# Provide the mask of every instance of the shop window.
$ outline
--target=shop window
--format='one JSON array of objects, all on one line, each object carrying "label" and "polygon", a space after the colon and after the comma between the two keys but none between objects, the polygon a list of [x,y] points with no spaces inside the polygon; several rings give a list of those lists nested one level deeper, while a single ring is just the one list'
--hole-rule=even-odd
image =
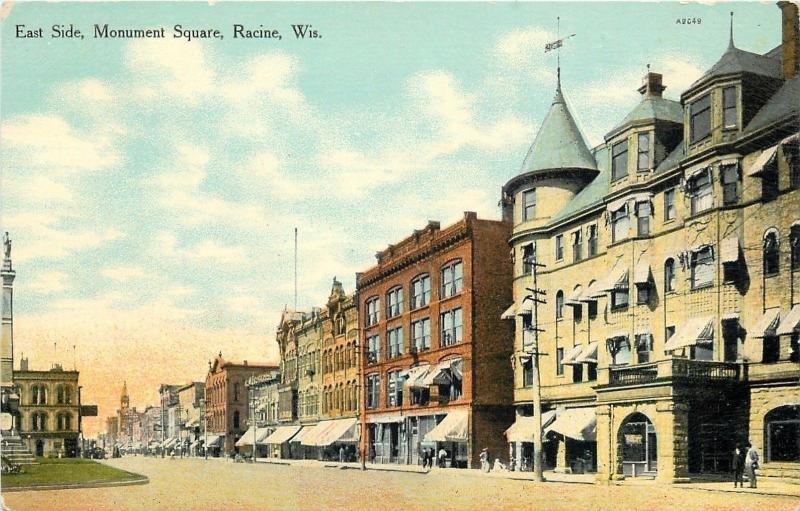
[{"label": "shop window", "polygon": [[764,422],[764,428],[765,462],[800,462],[800,405],[794,404],[779,407],[772,410],[765,415]]},{"label": "shop window", "polygon": [[650,152],[649,148],[650,144],[650,138],[649,133],[639,133],[637,137],[637,171],[647,171],[650,167]]},{"label": "shop window", "polygon": [[431,290],[430,276],[426,274],[416,277],[411,284],[411,309],[415,309],[426,306],[430,302]]},{"label": "shop window", "polygon": [[672,220],[676,218],[676,213],[675,198],[676,194],[675,187],[671,189],[665,190],[664,195],[664,220],[667,221]]},{"label": "shop window", "polygon": [[535,218],[536,200],[536,190],[534,189],[523,192],[523,221],[527,221]]},{"label": "shop window", "polygon": [[705,246],[692,253],[692,266],[691,270],[692,286],[693,289],[700,289],[713,285],[714,273],[714,264],[713,249],[709,246]]},{"label": "shop window", "polygon": [[707,94],[689,105],[690,113],[690,142],[694,143],[703,139],[710,135],[711,119],[711,107],[710,94]]},{"label": "shop window", "polygon": [[462,342],[463,327],[462,329],[462,308],[458,308],[444,312],[440,316],[441,331],[440,342],[440,347],[449,346]]},{"label": "shop window", "polygon": [[764,276],[768,277],[776,275],[779,273],[779,257],[778,236],[776,231],[773,230],[768,232],[764,237],[763,244],[763,266]]},{"label": "shop window", "polygon": [[723,205],[735,205],[739,200],[739,170],[738,165],[727,165],[722,167]]},{"label": "shop window", "polygon": [[627,174],[628,146],[627,140],[613,145],[612,148],[612,180],[616,180],[625,177]]},{"label": "shop window", "polygon": [[379,320],[379,304],[380,302],[379,297],[372,297],[365,302],[365,308],[366,326],[371,326],[377,324]]},{"label": "shop window", "polygon": [[418,351],[426,350],[430,348],[430,318],[423,318],[411,323],[412,339],[412,346]]},{"label": "shop window", "polygon": [[641,364],[650,362],[653,350],[653,337],[649,334],[637,334],[635,339],[636,347],[637,363]]},{"label": "shop window", "polygon": [[445,298],[456,295],[462,291],[463,283],[463,265],[461,261],[455,261],[444,266],[441,270],[441,284],[440,293],[442,298]]},{"label": "shop window", "polygon": [[737,93],[735,86],[730,86],[723,89],[723,127],[727,129],[732,128],[736,128],[738,124]]},{"label": "shop window", "polygon": [[587,231],[588,229],[588,257],[595,256],[598,252],[598,234],[597,225],[593,224],[588,226]]},{"label": "shop window", "polygon": [[612,365],[625,365],[630,363],[631,359],[631,349],[630,342],[627,337],[618,337],[607,340],[607,348],[611,357]]},{"label": "shop window", "polygon": [[402,287],[397,287],[387,292],[387,318],[390,318],[398,316],[403,312],[403,292]]}]

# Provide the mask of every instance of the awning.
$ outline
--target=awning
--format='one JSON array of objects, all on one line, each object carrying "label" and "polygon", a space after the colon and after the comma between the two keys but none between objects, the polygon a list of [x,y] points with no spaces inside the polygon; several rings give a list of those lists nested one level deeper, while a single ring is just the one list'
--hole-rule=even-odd
[{"label": "awning", "polygon": [[598,281],[592,280],[588,285],[586,290],[583,294],[581,298],[581,302],[596,302],[598,298],[604,296],[604,291],[598,289]]},{"label": "awning", "polygon": [[456,360],[447,360],[438,364],[430,371],[427,374],[423,379],[422,383],[426,386],[437,385],[448,385],[452,382],[451,369],[451,364]]},{"label": "awning", "polygon": [[765,168],[775,162],[777,153],[777,144],[764,150],[748,168],[745,173],[747,176],[757,176],[761,174]]},{"label": "awning", "polygon": [[719,160],[718,164],[722,166],[735,165],[739,163],[739,157],[735,156],[728,156],[730,157],[723,158]]},{"label": "awning", "polygon": [[760,338],[777,335],[777,331],[780,321],[780,308],[773,308],[767,310],[752,330],[750,330],[750,337],[756,338]]},{"label": "awning", "polygon": [[382,424],[391,423],[400,423],[405,420],[406,416],[398,412],[393,413],[373,414],[367,415],[366,421],[369,423],[378,423]]},{"label": "awning", "polygon": [[688,180],[692,179],[697,176],[704,172],[708,172],[708,164],[700,164],[686,169],[685,174],[685,179]]},{"label": "awning", "polygon": [[735,263],[739,261],[740,245],[738,236],[731,236],[722,240],[720,250],[721,254],[720,255],[722,263]]},{"label": "awning", "polygon": [[629,197],[624,197],[619,199],[618,199],[607,204],[607,212],[612,213],[619,211],[619,210],[627,207],[629,201]]},{"label": "awning", "polygon": [[738,320],[740,316],[738,312],[726,312],[721,315],[721,320],[724,321],[731,321]]},{"label": "awning", "polygon": [[164,449],[168,449],[172,447],[176,444],[178,439],[174,437],[173,437],[171,438],[170,438],[165,441],[164,442],[162,446]]},{"label": "awning", "polygon": [[641,257],[636,264],[634,271],[634,284],[648,284],[651,280],[651,271],[648,258]]},{"label": "awning", "polygon": [[453,410],[448,413],[442,421],[425,435],[424,441],[429,442],[468,442],[468,412],[465,410]]},{"label": "awning", "polygon": [[278,426],[273,433],[266,437],[263,441],[264,444],[281,444],[290,440],[301,430],[301,426],[294,425],[292,426]]},{"label": "awning", "polygon": [[671,351],[689,346],[693,346],[699,343],[709,342],[713,341],[714,330],[713,321],[713,317],[698,317],[690,319],[683,328],[679,329],[667,342],[664,347],[665,352]]},{"label": "awning", "polygon": [[302,443],[305,439],[314,433],[314,429],[315,425],[308,426],[303,426],[301,430],[295,435],[291,437],[290,442],[298,443]]},{"label": "awning", "polygon": [[577,362],[576,359],[581,353],[585,347],[582,345],[576,345],[571,348],[567,353],[562,360],[562,364],[565,365],[580,364],[580,362]]},{"label": "awning", "polygon": [[199,417],[196,417],[186,422],[185,427],[186,428],[191,428],[199,426]]},{"label": "awning", "polygon": [[346,437],[351,439],[358,436],[349,430],[353,429],[357,429],[357,417],[350,418],[322,421],[314,427],[314,433],[310,435],[302,441],[302,445],[319,446],[328,446]]},{"label": "awning", "polygon": [[591,342],[586,346],[580,354],[576,357],[575,362],[578,363],[590,363],[597,364],[598,346],[598,342]]},{"label": "awning", "polygon": [[257,443],[257,432],[255,427],[251,426],[240,438],[240,439],[235,442],[235,447],[253,446],[254,436]]},{"label": "awning", "polygon": [[545,429],[545,433],[552,431],[573,439],[583,441],[596,441],[596,412],[594,408],[590,407],[577,408],[567,409],[557,413],[556,419],[550,426]]},{"label": "awning", "polygon": [[[515,421],[505,432],[506,437],[508,442],[535,442],[535,417],[531,416],[517,416]],[[542,413],[542,428],[545,428],[555,419],[556,413],[555,409]]]},{"label": "awning", "polygon": [[516,315],[517,311],[517,305],[518,304],[514,303],[500,316],[502,320],[514,319]]},{"label": "awning", "polygon": [[649,202],[652,200],[653,194],[649,192],[637,192],[639,193],[632,194],[630,198],[636,203],[645,202]]},{"label": "awning", "polygon": [[793,306],[791,309],[780,321],[779,327],[776,333],[778,335],[790,335],[795,332],[800,330],[800,304]]},{"label": "awning", "polygon": [[583,289],[581,285],[577,285],[569,296],[566,300],[565,304],[572,306],[583,306],[582,300],[583,296]]},{"label": "awning", "polygon": [[531,299],[521,299],[521,300],[517,307],[517,315],[532,315],[534,307],[534,301]]},{"label": "awning", "polygon": [[407,378],[404,386],[411,388],[427,388],[427,386],[423,383],[427,375],[431,368],[431,366],[427,364],[414,367],[400,373]]},{"label": "awning", "polygon": [[265,428],[257,428],[256,435],[256,442],[260,445],[265,444],[264,440],[271,435],[272,431],[271,428],[263,427]]},{"label": "awning", "polygon": [[602,284],[599,286],[598,290],[609,292],[617,289],[627,289],[629,286],[628,282],[629,272],[627,266],[626,266],[618,260],[617,262]]}]

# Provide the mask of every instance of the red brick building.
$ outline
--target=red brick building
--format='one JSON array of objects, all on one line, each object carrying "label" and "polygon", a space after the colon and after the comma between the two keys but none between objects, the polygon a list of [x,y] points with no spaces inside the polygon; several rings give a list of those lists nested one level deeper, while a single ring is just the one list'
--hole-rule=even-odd
[{"label": "red brick building", "polygon": [[509,223],[477,219],[476,213],[466,212],[459,222],[442,229],[438,222],[429,222],[424,229],[376,254],[378,265],[356,276],[362,346],[361,381],[363,403],[361,449],[368,461],[378,463],[419,464],[423,449],[447,451],[447,466],[477,467],[481,449],[488,446],[492,457],[507,458],[503,432],[513,421],[513,375],[510,359],[513,349],[513,329],[500,318],[511,299],[512,266],[506,245],[512,228]]},{"label": "red brick building", "polygon": [[249,409],[249,401],[246,384],[248,378],[278,369],[276,365],[260,364],[249,364],[246,360],[241,363],[227,362],[220,353],[214,360],[209,362],[209,370],[205,382],[205,412],[207,419],[207,434],[203,436],[208,440],[209,453],[231,453],[234,449],[234,444],[248,428],[248,419],[251,413]]}]

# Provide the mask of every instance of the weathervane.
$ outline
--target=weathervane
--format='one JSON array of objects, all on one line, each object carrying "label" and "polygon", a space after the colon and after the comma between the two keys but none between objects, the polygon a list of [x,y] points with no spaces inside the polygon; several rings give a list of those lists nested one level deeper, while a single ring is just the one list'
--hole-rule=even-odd
[{"label": "weathervane", "polygon": [[560,38],[560,17],[557,17],[557,40],[546,44],[545,47],[545,54],[553,50],[557,50],[557,73],[558,87],[560,91],[560,49],[563,45],[564,41],[576,35],[575,33],[569,35],[563,38]]}]

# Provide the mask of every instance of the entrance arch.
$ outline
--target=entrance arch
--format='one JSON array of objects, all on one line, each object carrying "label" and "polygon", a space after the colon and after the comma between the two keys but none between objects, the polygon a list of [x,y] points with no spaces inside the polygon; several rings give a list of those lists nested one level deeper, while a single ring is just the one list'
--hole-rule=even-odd
[{"label": "entrance arch", "polygon": [[655,474],[657,470],[657,440],[655,428],[651,420],[644,414],[637,412],[626,417],[618,431],[617,451],[623,474],[627,476],[636,476],[644,474]]},{"label": "entrance arch", "polygon": [[780,406],[769,411],[764,418],[764,450],[765,462],[800,462],[800,404]]}]

